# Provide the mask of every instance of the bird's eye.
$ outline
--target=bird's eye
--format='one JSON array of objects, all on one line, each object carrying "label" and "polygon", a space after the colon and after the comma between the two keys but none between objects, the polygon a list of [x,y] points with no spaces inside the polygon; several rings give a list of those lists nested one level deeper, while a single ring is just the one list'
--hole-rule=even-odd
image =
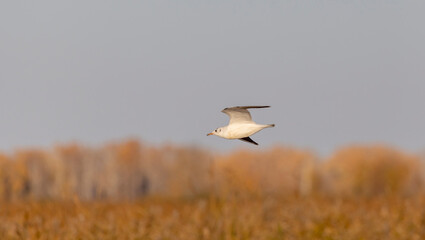
[{"label": "bird's eye", "polygon": [[217,132],[217,129],[214,131]]}]

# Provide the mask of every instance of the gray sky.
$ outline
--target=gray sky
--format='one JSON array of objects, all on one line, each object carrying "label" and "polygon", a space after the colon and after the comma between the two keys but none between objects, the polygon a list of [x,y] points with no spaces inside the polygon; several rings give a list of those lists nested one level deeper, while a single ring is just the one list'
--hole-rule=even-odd
[{"label": "gray sky", "polygon": [[228,117],[220,112],[224,107],[238,105],[273,105],[270,109],[252,110],[253,119],[260,123],[275,123],[277,127],[263,131],[252,137],[264,147],[280,144],[310,148],[327,154],[340,146],[352,143],[368,143],[383,142],[413,151],[425,150],[425,27],[425,1],[232,1],[171,1],[1,1],[0,7],[0,150],[9,151],[18,147],[41,146],[77,141],[90,144],[99,144],[128,137],[136,137],[150,143],[172,142],[189,145],[194,144],[220,150],[227,150],[243,147],[256,148],[241,141],[230,141],[215,137],[206,137],[206,133],[227,123]]}]

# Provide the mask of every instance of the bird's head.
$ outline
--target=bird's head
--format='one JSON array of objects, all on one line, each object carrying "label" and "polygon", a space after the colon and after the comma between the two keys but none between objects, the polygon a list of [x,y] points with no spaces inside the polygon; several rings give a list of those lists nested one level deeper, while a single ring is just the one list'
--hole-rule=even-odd
[{"label": "bird's head", "polygon": [[223,132],[223,128],[218,128],[216,129],[210,133],[207,134],[207,136],[212,135],[221,136],[221,135]]}]

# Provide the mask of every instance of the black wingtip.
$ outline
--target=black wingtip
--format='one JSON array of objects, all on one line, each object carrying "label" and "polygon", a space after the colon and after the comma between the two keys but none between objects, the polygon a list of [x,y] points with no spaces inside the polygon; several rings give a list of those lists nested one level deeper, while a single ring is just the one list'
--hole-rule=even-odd
[{"label": "black wingtip", "polygon": [[252,108],[269,108],[272,106],[236,106],[239,108],[249,109]]},{"label": "black wingtip", "polygon": [[249,137],[244,137],[246,138],[240,138],[239,140],[245,141],[251,143],[255,145],[260,145],[254,141]]}]

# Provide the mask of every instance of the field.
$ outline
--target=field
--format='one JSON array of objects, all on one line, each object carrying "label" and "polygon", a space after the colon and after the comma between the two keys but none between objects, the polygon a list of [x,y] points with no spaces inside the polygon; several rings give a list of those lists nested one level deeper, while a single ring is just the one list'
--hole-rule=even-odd
[{"label": "field", "polygon": [[329,199],[321,197],[293,197],[285,199],[230,199],[226,200],[209,198],[179,200],[161,199],[149,199],[133,202],[118,203],[94,202],[90,203],[70,202],[42,202],[3,204],[0,211],[0,239],[180,239],[184,240],[197,239],[361,239],[425,239],[425,198],[405,199],[400,198],[348,199]]},{"label": "field", "polygon": [[340,149],[330,156],[323,159],[310,150],[278,146],[270,149],[256,150],[240,150],[225,154],[214,154],[204,149],[168,145],[160,146],[150,146],[133,139],[119,143],[113,143],[97,148],[73,144],[56,146],[51,149],[19,149],[11,154],[0,154],[0,239],[183,239],[418,239],[425,239],[425,185],[424,156],[419,153],[412,154],[387,146],[349,146]]}]

